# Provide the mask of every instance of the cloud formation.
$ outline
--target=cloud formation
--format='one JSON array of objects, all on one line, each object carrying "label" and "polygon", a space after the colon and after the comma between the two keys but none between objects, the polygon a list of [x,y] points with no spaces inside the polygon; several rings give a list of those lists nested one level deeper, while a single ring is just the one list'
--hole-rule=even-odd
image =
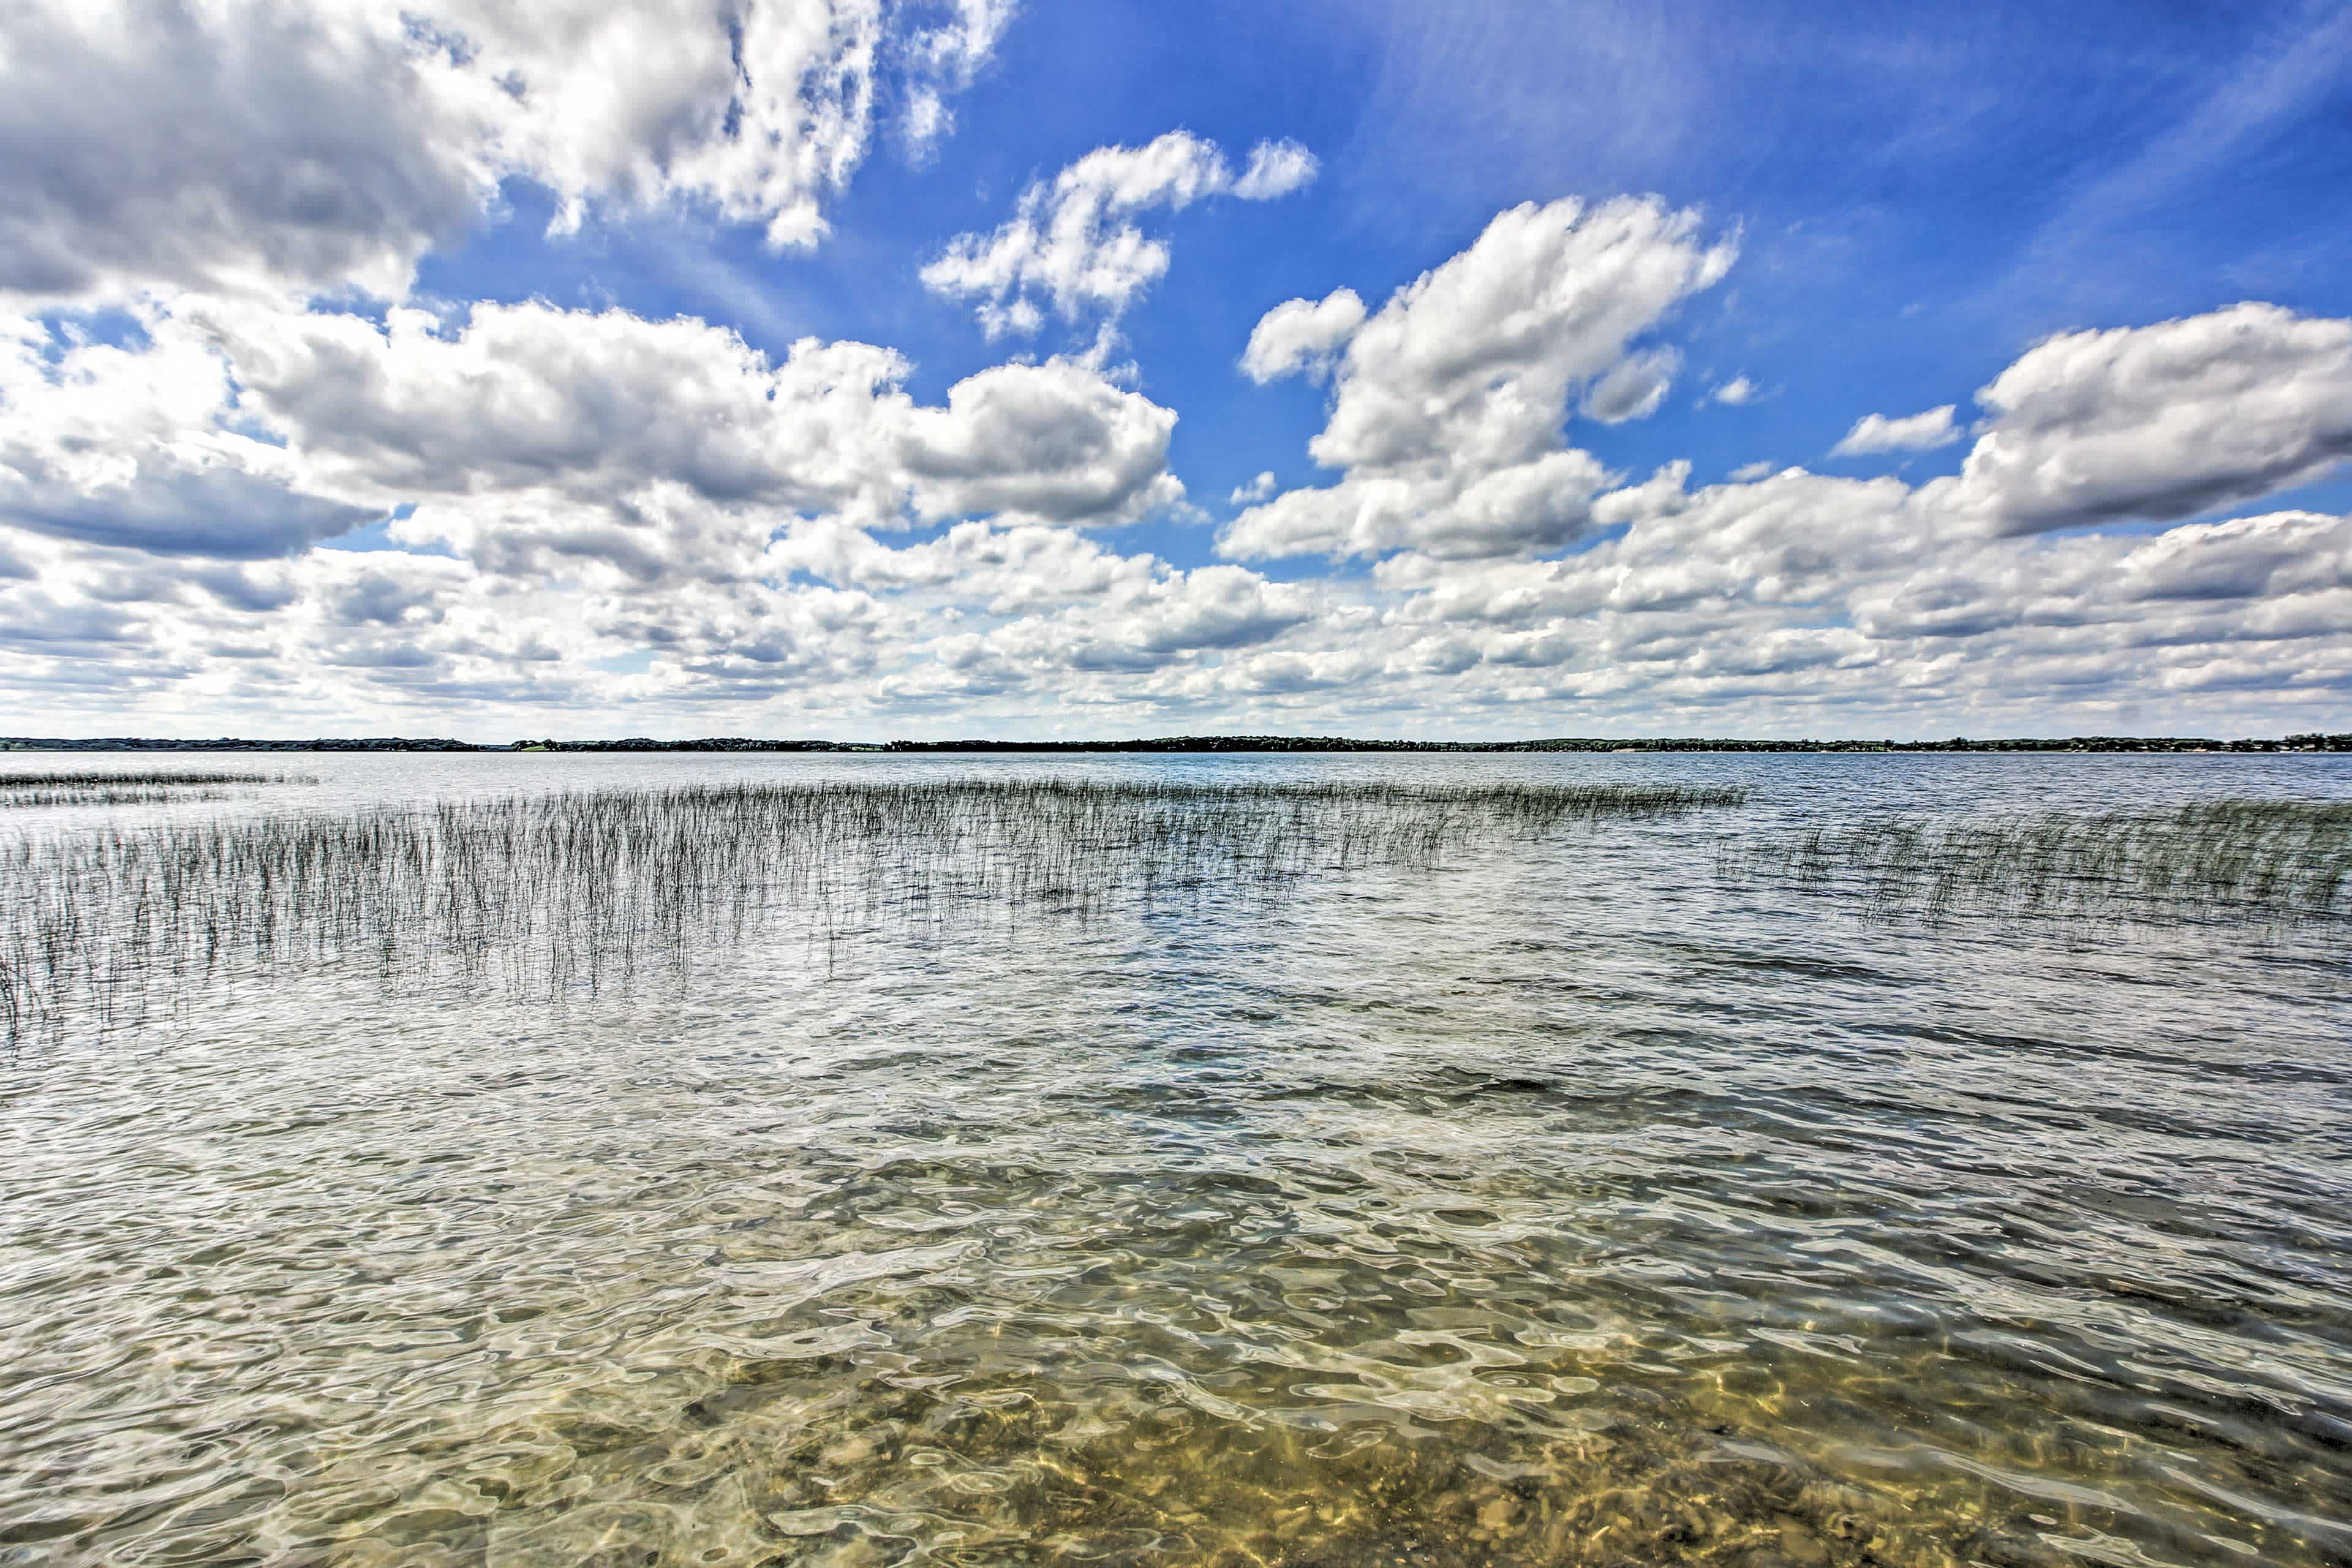
[{"label": "cloud formation", "polygon": [[920,273],[925,287],[944,297],[975,300],[977,316],[989,336],[1034,334],[1044,323],[1040,296],[1066,321],[1091,315],[1116,321],[1170,265],[1166,241],[1146,237],[1135,217],[1152,209],[1180,210],[1204,197],[1229,195],[1244,200],[1273,200],[1311,182],[1318,167],[1313,155],[1294,141],[1258,144],[1238,179],[1215,142],[1176,130],[1139,147],[1108,146],[1095,150],[1063,170],[1050,182],[1034,182],[1022,192],[1013,216],[989,235],[960,234]]},{"label": "cloud formation", "polygon": [[356,316],[213,300],[178,315],[152,310],[142,347],[58,341],[35,321],[16,321],[0,342],[0,521],[31,533],[163,554],[247,561],[285,556],[375,520],[405,545],[450,551],[499,573],[549,569],[556,562],[638,585],[753,572],[769,536],[798,516],[827,515],[886,531],[976,513],[1075,527],[1125,523],[1183,497],[1167,458],[1175,414],[1069,360],[994,366],[955,384],[940,406],[919,405],[900,386],[910,367],[898,354],[868,344],[803,340],[775,362],[731,332],[689,318],[656,322],[622,311],[565,311],[543,303],[476,306],[460,322],[395,307],[380,325]]},{"label": "cloud formation", "polygon": [[1651,200],[1622,199],[1591,207],[1570,197],[1542,206],[1528,203],[1499,214],[1467,249],[1407,285],[1369,318],[1350,292],[1278,305],[1260,321],[1243,360],[1245,372],[1260,381],[1331,363],[1332,403],[1327,426],[1308,445],[1311,457],[1345,476],[1335,487],[1292,490],[1241,515],[1221,537],[1220,549],[1234,558],[1380,553],[1403,548],[1465,556],[1538,552],[1565,546],[1591,526],[1590,501],[1609,480],[1599,459],[1565,445],[1562,431],[1573,398],[1586,416],[1608,423],[1642,416],[1662,401],[1677,360],[1671,349],[1633,347],[1678,301],[1720,279],[1735,254],[1729,242],[1703,240],[1699,216]]},{"label": "cloud formation", "polygon": [[[864,0],[551,0],[520,10],[496,0],[16,0],[0,52],[0,302],[91,304],[149,289],[342,292],[401,298],[426,248],[478,223],[507,177],[535,181],[556,198],[559,226],[576,226],[592,212],[681,205],[761,228],[772,247],[808,246],[826,232],[823,207],[866,155],[885,83],[937,137],[946,101],[992,49],[1010,10],[1001,0],[962,0],[943,16]],[[924,17],[900,43],[898,17]]]},{"label": "cloud formation", "polygon": [[[2308,510],[2184,522],[2327,476],[2352,450],[2352,322],[2251,303],[2169,321],[2071,331],[2031,346],[1962,407],[1857,420],[1835,454],[1876,457],[1971,441],[1958,474],[1916,484],[1755,464],[1695,487],[1692,463],[1612,464],[1683,374],[1680,322],[1734,263],[1731,231],[1654,198],[1519,205],[1376,305],[1344,285],[1265,309],[1237,358],[1247,384],[1302,377],[1324,415],[1306,450],[1327,481],[1285,490],[1270,468],[1230,492],[1236,514],[1204,563],[1197,524],[1177,468],[1179,412],[1085,355],[961,367],[941,386],[889,345],[814,336],[764,348],[705,320],[542,301],[404,302],[418,258],[520,176],[555,194],[561,223],[690,207],[804,244],[878,129],[921,154],[1003,34],[1005,0],[557,7],[525,26],[483,0],[412,9],[155,0],[148,36],[104,32],[126,12],[26,5],[0,73],[52,72],[0,110],[0,139],[54,111],[92,138],[0,172],[0,279],[17,303],[0,329],[0,692],[60,728],[177,728],[186,713],[266,729],[548,730],[541,712],[645,715],[641,728],[794,731],[951,727],[1453,729],[1993,729],[2013,715],[2117,713],[2151,694],[2242,729],[2341,708],[2352,673],[2352,520]],[[1275,199],[1317,176],[1298,142],[1262,142],[1235,168],[1213,142],[1179,131],[1138,147],[1103,147],[1024,191],[1004,226],[952,240],[924,275],[1000,333],[1118,321],[1169,265],[1146,220],[1215,197]],[[59,95],[108,93],[187,119],[185,148],[142,121],[107,127]],[[1701,395],[1734,407],[1761,395],[1744,374]]]},{"label": "cloud formation", "polygon": [[1832,457],[1853,457],[1932,449],[1961,440],[1963,433],[1954,422],[1957,405],[1945,405],[1913,416],[1895,417],[1875,414],[1864,416],[1831,450]]},{"label": "cloud formation", "polygon": [[1976,395],[1991,424],[1969,455],[1954,500],[2000,533],[2018,534],[2130,519],[2166,521],[2245,501],[2322,475],[2352,455],[2352,321],[2306,318],[2274,305],[2244,303],[2207,314],[2140,327],[2065,333],[2035,345]]},{"label": "cloud formation", "polygon": [[1318,302],[1297,299],[1277,305],[1265,314],[1253,330],[1239,365],[1251,381],[1261,384],[1302,372],[1318,380],[1328,377],[1339,353],[1367,318],[1361,298],[1351,289],[1340,288]]}]

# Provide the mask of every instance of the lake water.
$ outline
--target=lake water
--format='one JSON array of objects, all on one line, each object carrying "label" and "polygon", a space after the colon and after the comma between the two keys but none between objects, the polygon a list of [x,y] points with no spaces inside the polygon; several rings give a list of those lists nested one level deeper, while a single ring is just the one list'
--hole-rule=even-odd
[{"label": "lake water", "polygon": [[0,757],[0,770],[255,766],[315,776],[182,805],[18,809],[0,835],[128,833],[158,820],[689,781],[1003,777],[1693,784],[1749,786],[1748,805],[1467,848],[1434,868],[1363,868],[1258,902],[1205,896],[1063,917],[766,928],[593,998],[383,984],[364,964],[257,972],[131,1028],[66,1027],[0,1065],[0,1563],[987,1564],[2344,1564],[2352,1562],[2352,950],[2343,923],[1885,918],[1855,897],[1769,874],[1795,834],[1894,815],[2146,810],[2219,796],[2352,800],[2352,760],[2282,757],[1713,756],[1029,759],[482,756]]}]

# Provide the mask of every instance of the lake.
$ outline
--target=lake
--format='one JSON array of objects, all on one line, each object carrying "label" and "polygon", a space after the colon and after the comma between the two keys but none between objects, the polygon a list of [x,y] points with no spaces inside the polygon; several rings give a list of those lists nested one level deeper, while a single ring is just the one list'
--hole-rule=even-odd
[{"label": "lake", "polygon": [[[173,770],[297,775],[118,802],[0,808],[0,896],[30,910],[76,865],[79,943],[138,959],[99,990],[61,989],[0,1061],[0,1563],[803,1564],[2339,1564],[2352,1558],[2352,914],[2313,879],[2344,873],[2352,760],[2321,757],[1836,755],[1143,757],[10,754],[0,773]],[[697,784],[823,802],[822,874],[766,881],[761,847],[682,860],[635,816],[583,834],[511,802]],[[357,892],[331,944],[305,942],[274,883],[189,943],[268,822],[341,823],[309,910],[437,811],[410,924],[369,945],[393,892]],[[177,833],[176,926],[133,952],[123,850]],[[528,919],[493,885],[467,924],[428,860],[463,844],[477,868],[541,878]],[[1696,792],[1715,802],[1647,813],[1483,811],[1578,790]],[[1887,868],[1901,855],[1994,868],[1932,897]],[[2219,800],[2274,804],[2226,827],[2194,812]],[[1272,814],[1244,841],[1201,816]],[[2178,840],[2187,870],[2135,871]],[[842,806],[895,788],[884,817]]]}]

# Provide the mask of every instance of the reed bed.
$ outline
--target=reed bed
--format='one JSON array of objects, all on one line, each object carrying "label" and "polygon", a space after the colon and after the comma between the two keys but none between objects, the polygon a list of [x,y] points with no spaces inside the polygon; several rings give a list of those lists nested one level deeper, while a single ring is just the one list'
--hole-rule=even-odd
[{"label": "reed bed", "polygon": [[316,782],[307,776],[266,773],[184,770],[151,770],[145,771],[79,772],[69,771],[0,773],[0,790],[76,787],[156,787],[241,785]]},{"label": "reed bed", "polygon": [[293,775],[249,772],[152,771],[0,773],[0,809],[91,805],[107,806],[189,801],[215,801],[231,798],[230,787],[316,782]]},{"label": "reed bed", "polygon": [[0,808],[142,805],[195,801],[217,801],[232,798],[233,792],[226,789],[174,789],[142,787],[115,787],[20,790],[0,787]]},{"label": "reed bed", "polygon": [[2105,922],[2185,921],[2284,925],[2338,921],[2352,915],[2352,803],[2323,800],[2217,799],[2152,813],[2040,813],[1987,821],[1893,819],[1815,830],[1769,857],[1790,869],[1801,885],[1860,893],[1879,915],[2063,917]]},{"label": "reed bed", "polygon": [[1425,868],[1481,845],[1535,837],[1601,819],[1653,821],[1741,803],[1746,791],[1706,788],[1156,784],[962,779],[925,782],[715,785],[498,796],[404,808],[159,823],[0,846],[0,1024],[12,1040],[86,1019],[100,1026],[135,1021],[210,983],[286,969],[366,968],[389,984],[446,983],[523,997],[593,994],[661,970],[681,977],[697,956],[790,918],[814,936],[833,939],[881,921],[914,925],[1045,911],[1082,916],[1179,898],[1262,903],[1315,879],[1373,868]]}]

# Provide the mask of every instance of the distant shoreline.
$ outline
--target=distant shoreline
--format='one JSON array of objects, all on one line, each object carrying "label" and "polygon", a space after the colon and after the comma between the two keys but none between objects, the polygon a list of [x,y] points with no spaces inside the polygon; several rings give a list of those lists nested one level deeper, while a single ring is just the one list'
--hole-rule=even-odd
[{"label": "distant shoreline", "polygon": [[478,743],[442,738],[189,739],[112,737],[85,739],[0,737],[0,752],[66,752],[761,753],[787,752],[890,754],[1306,753],[1731,752],[1735,753],[1955,752],[2135,754],[2352,752],[2352,733],[2308,733],[2269,739],[2103,736],[1904,741],[1866,739],[1769,740],[1730,738],[1565,738],[1483,742],[1428,742],[1282,736],[1191,736],[1071,742],[979,740],[869,742],[723,738],[668,741],[639,738],[603,741],[530,740],[501,743]]}]

